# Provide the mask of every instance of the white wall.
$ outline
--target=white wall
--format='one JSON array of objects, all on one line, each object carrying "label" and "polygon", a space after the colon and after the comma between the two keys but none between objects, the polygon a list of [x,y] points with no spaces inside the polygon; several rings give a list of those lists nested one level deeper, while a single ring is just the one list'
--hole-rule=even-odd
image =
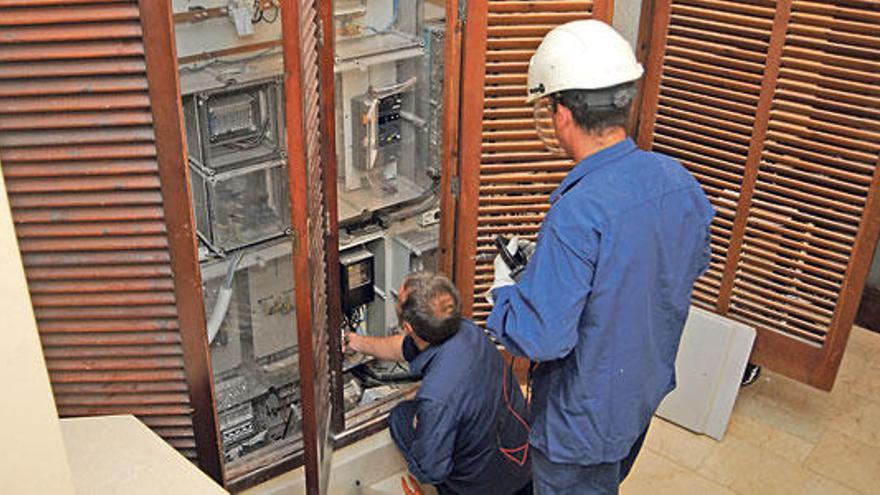
[{"label": "white wall", "polygon": [[880,243],[878,243],[868,277],[866,284],[875,288],[880,288]]},{"label": "white wall", "polygon": [[0,412],[0,438],[3,444],[0,453],[0,494],[73,494],[73,484],[55,406],[28,292],[2,175],[0,175],[0,264],[0,314],[4,320],[0,333],[0,385],[4,391]]},{"label": "white wall", "polygon": [[424,21],[433,20],[444,18],[445,14],[445,0],[426,0],[424,3]]}]

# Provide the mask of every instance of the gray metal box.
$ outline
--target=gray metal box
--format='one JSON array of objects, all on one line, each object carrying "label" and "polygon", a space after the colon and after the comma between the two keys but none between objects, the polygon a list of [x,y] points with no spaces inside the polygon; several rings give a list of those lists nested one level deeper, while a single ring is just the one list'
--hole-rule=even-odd
[{"label": "gray metal box", "polygon": [[401,121],[402,95],[398,93],[379,98],[375,98],[368,95],[361,95],[352,99],[352,110],[355,116],[352,127],[353,135],[353,172],[360,174],[359,180],[354,178],[348,178],[349,188],[371,187],[375,190],[390,192],[396,188],[393,181],[397,178],[402,136]]},{"label": "gray metal box", "polygon": [[221,253],[289,233],[290,215],[287,169],[285,161],[277,161],[257,164],[217,173],[190,164],[191,178],[197,231],[202,240],[214,250]]},{"label": "gray metal box", "polygon": [[198,93],[185,97],[183,103],[188,153],[191,162],[203,170],[221,172],[253,164],[285,158],[285,146],[283,128],[282,86],[279,77],[264,81]]}]

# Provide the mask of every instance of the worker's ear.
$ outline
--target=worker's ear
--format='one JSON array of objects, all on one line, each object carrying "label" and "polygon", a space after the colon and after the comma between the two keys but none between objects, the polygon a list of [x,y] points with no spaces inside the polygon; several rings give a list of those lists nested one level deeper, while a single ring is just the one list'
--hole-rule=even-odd
[{"label": "worker's ear", "polygon": [[401,322],[401,327],[406,335],[415,335],[414,330],[411,324],[404,320],[402,321]]},{"label": "worker's ear", "polygon": [[576,137],[578,128],[571,110],[558,102],[553,117],[553,121],[556,137],[558,139],[559,145],[565,152],[568,156],[572,156],[571,144]]},{"label": "worker's ear", "polygon": [[570,109],[557,102],[554,114],[554,123],[558,133],[563,131],[573,124],[573,115]]}]

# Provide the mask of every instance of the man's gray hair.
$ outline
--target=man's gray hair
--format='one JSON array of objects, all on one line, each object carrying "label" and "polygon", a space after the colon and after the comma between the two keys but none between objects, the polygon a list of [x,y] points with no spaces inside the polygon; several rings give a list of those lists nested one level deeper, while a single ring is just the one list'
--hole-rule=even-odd
[{"label": "man's gray hair", "polygon": [[449,279],[442,275],[433,272],[423,271],[410,274],[404,281],[403,286],[405,297],[401,304],[402,314],[402,319],[410,324],[418,337],[430,344],[439,344],[447,340],[457,333],[461,322],[461,304],[458,291]]}]

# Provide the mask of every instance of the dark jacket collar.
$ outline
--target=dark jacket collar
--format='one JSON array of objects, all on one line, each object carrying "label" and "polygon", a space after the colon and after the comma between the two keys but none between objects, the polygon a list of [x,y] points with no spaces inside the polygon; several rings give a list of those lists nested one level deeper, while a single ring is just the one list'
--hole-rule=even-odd
[{"label": "dark jacket collar", "polygon": [[426,348],[418,353],[414,359],[409,364],[411,372],[420,376],[424,376],[430,364],[433,360],[440,350],[440,348],[443,344],[438,345],[430,345]]}]

